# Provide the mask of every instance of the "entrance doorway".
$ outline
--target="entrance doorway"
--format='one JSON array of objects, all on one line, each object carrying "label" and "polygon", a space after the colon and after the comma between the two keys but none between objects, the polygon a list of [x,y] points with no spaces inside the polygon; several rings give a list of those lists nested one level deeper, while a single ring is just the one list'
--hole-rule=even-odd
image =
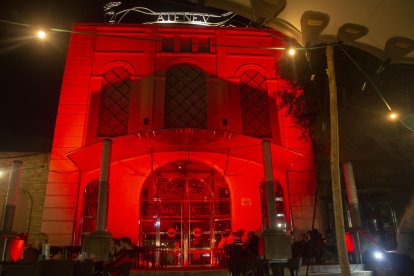
[{"label": "entrance doorway", "polygon": [[194,266],[214,264],[215,260],[214,250],[216,243],[225,232],[231,230],[231,210],[230,193],[226,180],[213,169],[204,163],[187,161],[176,161],[168,164],[155,171],[144,183],[141,194],[140,228],[139,239],[140,245],[150,247],[155,250],[155,260],[159,265],[168,266]]}]

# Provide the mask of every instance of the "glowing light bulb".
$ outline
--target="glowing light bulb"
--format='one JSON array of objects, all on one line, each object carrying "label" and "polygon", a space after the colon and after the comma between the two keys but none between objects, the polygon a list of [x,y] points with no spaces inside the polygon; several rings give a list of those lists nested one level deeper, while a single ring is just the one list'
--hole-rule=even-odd
[{"label": "glowing light bulb", "polygon": [[390,112],[388,116],[389,119],[393,121],[397,120],[399,118],[399,114],[394,112]]},{"label": "glowing light bulb", "polygon": [[294,56],[296,54],[296,50],[292,48],[291,47],[288,51],[288,53],[290,56]]},{"label": "glowing light bulb", "polygon": [[37,30],[37,34],[36,32],[38,38],[42,40],[44,40],[46,37],[46,32],[42,31],[44,30],[39,30],[38,32]]},{"label": "glowing light bulb", "polygon": [[4,176],[5,174],[6,173],[2,170],[0,170],[0,177]]},{"label": "glowing light bulb", "polygon": [[384,258],[384,254],[383,253],[379,251],[375,251],[374,254],[374,258],[378,260],[382,260]]}]

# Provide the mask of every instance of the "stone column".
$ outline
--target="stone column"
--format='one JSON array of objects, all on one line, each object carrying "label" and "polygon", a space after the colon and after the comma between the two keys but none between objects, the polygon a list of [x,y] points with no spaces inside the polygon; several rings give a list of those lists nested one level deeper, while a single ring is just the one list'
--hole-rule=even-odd
[{"label": "stone column", "polygon": [[355,255],[357,263],[362,263],[362,252],[363,250],[362,245],[366,243],[363,236],[362,238],[358,231],[362,228],[362,224],[360,212],[359,205],[357,190],[353,171],[353,167],[351,162],[345,162],[343,165],[343,169],[345,180],[348,199],[348,203],[351,217],[352,227],[351,232],[354,240],[355,246]]},{"label": "stone column", "polygon": [[271,146],[269,141],[266,140],[262,142],[263,165],[264,171],[264,185],[266,197],[267,207],[268,230],[277,231],[276,222],[276,207],[275,202],[274,181],[273,170],[271,152]]},{"label": "stone column", "polygon": [[[264,179],[263,184],[265,188],[266,199],[267,207],[268,229],[265,230],[263,234],[265,259],[277,259],[287,261],[288,258],[291,258],[291,252],[290,237],[283,232],[278,230],[276,223],[276,211],[274,187],[275,179],[274,181],[273,171],[271,149],[271,145],[270,141],[264,140],[262,143],[263,165],[264,171]],[[277,269],[282,268],[276,267]]]},{"label": "stone column", "polygon": [[9,183],[7,193],[4,210],[3,221],[2,223],[4,232],[9,232],[12,230],[13,222],[16,206],[17,197],[19,184],[20,184],[22,168],[23,162],[18,160],[14,160],[12,164],[12,168],[10,174]]},{"label": "stone column", "polygon": [[348,202],[351,216],[352,226],[354,228],[361,228],[362,224],[361,221],[357,191],[355,181],[353,170],[353,167],[351,162],[346,162],[343,164],[343,168],[345,179],[348,198]]},{"label": "stone column", "polygon": [[82,246],[83,251],[87,252],[89,258],[93,258],[97,261],[103,261],[107,260],[110,248],[111,233],[107,232],[108,204],[109,206],[109,179],[110,163],[112,140],[110,139],[105,139],[102,143],[102,151],[100,172],[98,201],[97,220],[97,227],[95,232],[90,233],[90,235],[84,238]]},{"label": "stone column", "polygon": [[109,190],[109,177],[110,161],[112,142],[111,138],[103,140],[102,150],[101,165],[100,169],[99,190],[98,202],[97,217],[97,224],[96,222],[97,231],[106,231],[107,226],[108,208],[109,200],[108,202]]}]

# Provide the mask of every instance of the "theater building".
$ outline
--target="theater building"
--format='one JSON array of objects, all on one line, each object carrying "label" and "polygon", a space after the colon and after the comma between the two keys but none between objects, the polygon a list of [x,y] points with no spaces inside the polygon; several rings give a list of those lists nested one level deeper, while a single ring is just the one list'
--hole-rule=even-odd
[{"label": "theater building", "polygon": [[[80,244],[83,236],[96,229],[100,173],[104,141],[110,141],[109,189],[107,211],[107,230],[115,237],[130,236],[135,244],[170,248],[185,254],[184,263],[188,265],[210,263],[209,253],[221,235],[230,229],[261,232],[270,222],[266,215],[265,166],[271,167],[270,177],[274,178],[274,203],[276,207],[276,227],[281,231],[299,233],[311,229],[316,176],[311,141],[304,139],[302,133],[286,110],[279,108],[279,93],[288,90],[292,93],[302,93],[291,88],[290,82],[281,78],[279,60],[286,53],[276,49],[287,46],[282,34],[270,29],[256,29],[175,24],[75,24],[70,39],[60,98],[49,171],[41,230],[49,235],[51,243],[57,245]],[[316,226],[321,222],[317,214]]]}]

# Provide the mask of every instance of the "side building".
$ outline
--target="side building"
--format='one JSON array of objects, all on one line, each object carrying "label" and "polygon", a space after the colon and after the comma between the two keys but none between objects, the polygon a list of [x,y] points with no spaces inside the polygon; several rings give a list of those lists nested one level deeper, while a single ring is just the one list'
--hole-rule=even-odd
[{"label": "side building", "polygon": [[49,170],[50,154],[41,152],[0,152],[0,202],[2,202],[0,209],[3,219],[4,215],[4,206],[6,198],[12,164],[13,160],[19,160],[23,162],[21,176],[16,199],[16,206],[12,230],[30,242],[34,240],[36,236],[41,230],[41,226],[43,214],[43,209],[45,202],[46,189]]}]

